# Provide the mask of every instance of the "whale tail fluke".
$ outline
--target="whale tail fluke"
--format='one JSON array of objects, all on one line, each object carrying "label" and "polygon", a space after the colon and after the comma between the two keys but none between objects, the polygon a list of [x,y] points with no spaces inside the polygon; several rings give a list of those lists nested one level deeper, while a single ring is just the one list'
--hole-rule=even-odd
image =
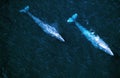
[{"label": "whale tail fluke", "polygon": [[74,14],[69,18],[68,18],[67,22],[70,23],[75,22],[77,17],[78,17],[78,14],[76,13]]},{"label": "whale tail fluke", "polygon": [[29,6],[24,6],[26,7],[20,10],[18,11],[22,13],[27,13],[29,10]]}]

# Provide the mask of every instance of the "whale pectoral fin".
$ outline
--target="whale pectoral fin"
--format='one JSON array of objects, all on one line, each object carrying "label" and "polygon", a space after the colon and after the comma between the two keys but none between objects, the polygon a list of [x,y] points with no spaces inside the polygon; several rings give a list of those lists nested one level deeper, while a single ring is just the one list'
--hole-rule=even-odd
[{"label": "whale pectoral fin", "polygon": [[55,22],[55,23],[50,24],[51,26],[55,28],[58,32],[60,31],[58,25],[59,24]]},{"label": "whale pectoral fin", "polygon": [[56,28],[58,25],[57,23],[53,23],[51,24],[50,25]]}]

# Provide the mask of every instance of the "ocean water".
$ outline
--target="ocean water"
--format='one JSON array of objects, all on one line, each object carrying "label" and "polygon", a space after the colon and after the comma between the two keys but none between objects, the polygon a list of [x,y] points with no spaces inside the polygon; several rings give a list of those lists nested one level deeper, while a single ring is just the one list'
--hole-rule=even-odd
[{"label": "ocean water", "polygon": [[[4,0],[0,2],[0,78],[120,78],[120,10],[120,0]],[[83,35],[75,25],[67,23],[67,19],[74,13],[78,13],[77,21],[81,24],[87,29],[93,31],[97,34],[108,44],[115,55],[114,57],[111,56],[98,49],[91,45],[91,44]],[[60,41],[43,32],[43,31],[28,15],[20,13],[19,10],[25,7],[26,5],[30,5],[30,12],[34,15],[39,18],[46,23],[54,26],[59,32],[65,40],[65,42]]]}]

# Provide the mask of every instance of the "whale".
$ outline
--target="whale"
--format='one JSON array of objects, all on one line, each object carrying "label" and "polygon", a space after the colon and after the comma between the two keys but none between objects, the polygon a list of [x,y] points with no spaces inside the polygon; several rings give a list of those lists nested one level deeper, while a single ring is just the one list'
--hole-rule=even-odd
[{"label": "whale", "polygon": [[65,42],[64,38],[63,38],[55,28],[56,27],[50,26],[50,25],[45,23],[37,17],[35,16],[30,12],[29,13],[29,9],[30,7],[28,5],[26,6],[22,9],[18,11],[21,13],[25,13],[32,18],[37,25],[41,28],[42,28],[43,31],[48,34],[52,36],[53,37],[54,37],[59,40],[63,42]]},{"label": "whale", "polygon": [[94,34],[94,32],[89,31],[78,22],[76,20],[78,16],[78,14],[76,13],[74,14],[70,17],[68,18],[67,23],[74,23],[81,32],[87,39],[87,40],[91,42],[94,47],[99,49],[112,56],[114,56],[113,52],[112,51],[109,47],[108,44],[103,41],[99,36]]}]

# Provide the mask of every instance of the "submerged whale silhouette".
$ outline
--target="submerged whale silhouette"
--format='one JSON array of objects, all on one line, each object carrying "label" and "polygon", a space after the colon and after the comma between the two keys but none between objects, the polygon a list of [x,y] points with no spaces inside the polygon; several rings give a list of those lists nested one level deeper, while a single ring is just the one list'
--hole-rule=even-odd
[{"label": "submerged whale silhouette", "polygon": [[33,15],[33,14],[29,12],[29,6],[24,7],[26,8],[20,10],[19,12],[24,13],[25,13],[31,17],[34,21],[37,25],[38,23],[38,26],[42,28],[44,32],[52,36],[53,37],[54,37],[63,42],[65,42],[65,41],[55,28],[45,23],[38,18]]},{"label": "submerged whale silhouette", "polygon": [[107,44],[97,35],[97,36],[93,34],[93,33],[89,31],[85,28],[79,23],[76,21],[76,19],[78,15],[77,13],[76,13],[71,16],[73,17],[71,17],[66,21],[69,23],[70,23],[74,22],[75,24],[86,38],[91,42],[93,46],[102,50],[106,53],[112,56],[114,56],[113,52],[111,50]]}]

